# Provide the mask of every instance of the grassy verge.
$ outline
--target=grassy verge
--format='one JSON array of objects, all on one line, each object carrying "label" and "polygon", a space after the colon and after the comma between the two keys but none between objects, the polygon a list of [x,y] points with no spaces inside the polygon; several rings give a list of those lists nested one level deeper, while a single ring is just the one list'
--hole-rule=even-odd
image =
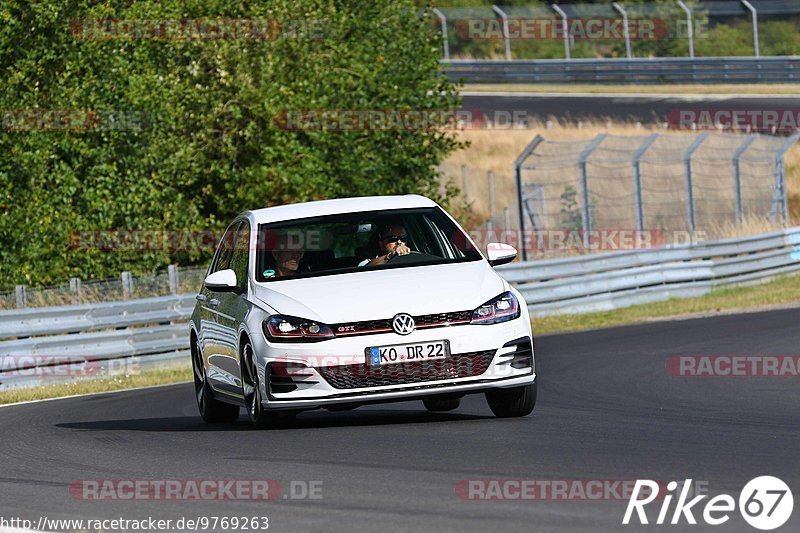
[{"label": "grassy verge", "polygon": [[579,93],[594,94],[615,93],[634,94],[709,94],[760,94],[769,95],[784,94],[788,95],[800,94],[800,84],[690,84],[616,85],[573,84],[468,84],[463,87],[462,91],[505,92],[561,93],[570,94]]},{"label": "grassy verge", "polygon": [[71,382],[29,388],[13,389],[0,391],[0,405],[12,403],[82,394],[112,391],[149,386],[168,384],[192,380],[192,371],[190,366],[182,366],[176,368],[148,371],[133,375],[94,380],[78,380]]},{"label": "grassy verge", "polygon": [[703,297],[680,299],[672,299],[656,303],[634,306],[612,311],[580,314],[552,316],[532,319],[533,335],[561,332],[586,330],[666,319],[666,318],[713,314],[725,311],[762,309],[795,303],[800,303],[800,275],[780,277],[773,281],[759,285],[747,287],[720,288]]}]

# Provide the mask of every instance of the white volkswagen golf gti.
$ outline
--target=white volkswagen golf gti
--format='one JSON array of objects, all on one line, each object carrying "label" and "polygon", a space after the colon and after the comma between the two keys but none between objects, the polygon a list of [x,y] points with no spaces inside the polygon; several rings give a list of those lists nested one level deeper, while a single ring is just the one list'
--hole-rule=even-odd
[{"label": "white volkswagen golf gti", "polygon": [[517,250],[504,244],[490,243],[485,258],[459,224],[434,202],[420,195],[336,199],[245,211],[228,227],[211,263],[191,319],[191,351],[197,402],[202,418],[208,423],[235,422],[243,405],[255,427],[266,427],[308,409],[344,410],[366,404],[420,399],[429,411],[447,411],[457,408],[463,395],[483,392],[493,413],[501,417],[525,416],[534,409],[537,387],[529,313],[521,295],[494,271],[492,267],[514,260]]}]

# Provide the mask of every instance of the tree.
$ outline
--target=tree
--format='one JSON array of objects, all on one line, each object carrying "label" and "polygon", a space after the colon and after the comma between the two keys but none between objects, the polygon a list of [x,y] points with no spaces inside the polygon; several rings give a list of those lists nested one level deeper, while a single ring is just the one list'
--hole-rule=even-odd
[{"label": "tree", "polygon": [[[301,8],[289,0],[270,2],[208,0],[124,1],[54,0],[38,3],[8,0],[0,12],[0,55],[3,67],[0,98],[5,130],[0,137],[0,288],[22,283],[41,285],[62,281],[71,276],[104,279],[124,269],[142,272],[173,262],[185,264],[207,261],[212,250],[208,247],[110,252],[82,245],[80,230],[180,230],[221,227],[237,213],[250,208],[316,199],[377,194],[419,193],[438,196],[436,164],[459,144],[445,128],[401,128],[338,131],[282,128],[280,118],[290,110],[413,110],[444,114],[459,107],[455,87],[439,74],[440,37],[431,32],[430,14],[409,2],[309,0]],[[160,21],[200,20],[213,22],[215,18],[271,22],[271,38],[186,39],[170,34],[165,38],[117,38],[128,34],[120,23],[97,24],[90,19],[116,19],[152,28]],[[101,127],[83,131],[39,131],[41,127],[20,128],[19,114],[38,109],[100,112]],[[134,117],[134,124],[112,129],[108,116]]]}]

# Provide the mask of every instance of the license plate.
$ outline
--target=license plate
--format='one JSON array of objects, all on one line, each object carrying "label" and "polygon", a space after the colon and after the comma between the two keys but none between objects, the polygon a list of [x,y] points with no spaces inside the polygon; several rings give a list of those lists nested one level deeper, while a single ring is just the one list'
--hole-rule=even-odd
[{"label": "license plate", "polygon": [[427,361],[444,359],[450,355],[449,341],[444,340],[420,343],[392,345],[367,348],[366,352],[368,364],[372,366],[377,366],[420,361]]}]

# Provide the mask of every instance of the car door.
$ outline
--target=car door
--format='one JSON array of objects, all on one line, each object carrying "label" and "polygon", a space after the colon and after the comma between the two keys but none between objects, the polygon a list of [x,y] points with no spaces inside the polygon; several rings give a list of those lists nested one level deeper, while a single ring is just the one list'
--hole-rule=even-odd
[{"label": "car door", "polygon": [[[210,289],[204,286],[203,293],[206,297],[203,303],[203,311],[208,314],[208,318],[203,329],[204,352],[209,381],[215,390],[230,393],[236,393],[237,363],[231,360],[231,352],[235,353],[235,345],[232,351],[230,345],[235,343],[235,334],[231,335],[225,319],[220,320],[222,302],[229,293]],[[221,241],[210,273],[218,272],[230,268],[235,248],[235,241],[238,229],[241,225],[241,220],[236,220],[226,231]]]},{"label": "car door", "polygon": [[236,230],[233,251],[229,267],[236,273],[238,288],[237,292],[228,292],[222,293],[218,296],[219,304],[216,311],[217,327],[222,341],[219,348],[220,352],[219,363],[226,365],[219,370],[225,374],[225,379],[220,385],[220,389],[235,395],[240,395],[242,390],[238,339],[240,326],[243,321],[248,310],[248,305],[246,297],[248,286],[248,263],[250,247],[250,226],[248,220],[243,220]]}]

